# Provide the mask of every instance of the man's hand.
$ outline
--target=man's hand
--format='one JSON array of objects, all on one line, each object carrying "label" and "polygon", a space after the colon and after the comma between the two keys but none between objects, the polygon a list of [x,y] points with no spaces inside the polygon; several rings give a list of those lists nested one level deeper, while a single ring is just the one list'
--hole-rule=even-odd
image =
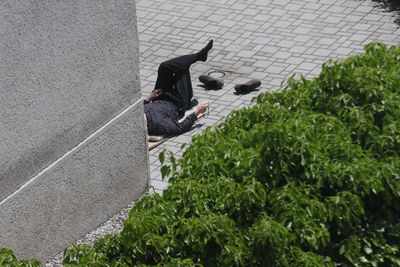
[{"label": "man's hand", "polygon": [[196,116],[198,116],[198,115],[206,112],[209,105],[208,106],[208,102],[203,102],[205,103],[198,104],[196,107],[195,112]]},{"label": "man's hand", "polygon": [[150,92],[149,96],[147,97],[147,101],[151,102],[152,101],[156,99],[162,94],[162,90],[160,89],[154,89],[154,90]]}]

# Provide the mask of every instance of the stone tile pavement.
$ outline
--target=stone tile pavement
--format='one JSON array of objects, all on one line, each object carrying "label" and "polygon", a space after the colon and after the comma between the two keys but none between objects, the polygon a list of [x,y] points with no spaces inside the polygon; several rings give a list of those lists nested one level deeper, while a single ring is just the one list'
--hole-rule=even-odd
[{"label": "stone tile pavement", "polygon": [[[195,52],[204,46],[210,39],[214,39],[214,46],[206,63],[196,63],[191,69],[195,97],[199,102],[207,100],[210,104],[210,112],[207,118],[198,121],[196,128],[190,132],[171,139],[150,152],[151,184],[155,192],[161,193],[169,183],[161,179],[158,157],[161,150],[165,147],[179,157],[182,153],[180,147],[182,143],[189,143],[192,136],[211,126],[218,124],[226,118],[232,110],[251,105],[251,99],[261,92],[271,92],[281,89],[281,83],[291,75],[301,73],[307,77],[313,77],[319,73],[322,63],[329,59],[338,59],[361,52],[364,45],[374,41],[380,41],[390,45],[400,44],[400,30],[390,15],[375,7],[374,3],[368,0],[248,0],[136,0],[138,22],[141,78],[142,91],[145,96],[153,89],[159,64],[166,59],[185,54]],[[213,69],[226,71],[224,88],[217,91],[207,91],[200,87],[197,77]],[[262,80],[261,90],[247,95],[235,95],[233,89],[234,84],[244,82],[253,77]]]}]

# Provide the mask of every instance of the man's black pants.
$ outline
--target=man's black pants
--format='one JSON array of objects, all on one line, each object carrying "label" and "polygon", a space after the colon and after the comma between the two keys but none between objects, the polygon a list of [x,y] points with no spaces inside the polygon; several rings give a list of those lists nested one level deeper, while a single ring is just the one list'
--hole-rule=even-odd
[{"label": "man's black pants", "polygon": [[163,93],[159,99],[167,100],[173,102],[180,110],[182,114],[189,108],[191,100],[193,96],[193,90],[192,86],[190,73],[189,69],[192,64],[198,61],[197,54],[192,54],[190,55],[186,55],[162,62],[159,67],[158,71],[158,75],[155,86],[155,89],[162,89]]}]

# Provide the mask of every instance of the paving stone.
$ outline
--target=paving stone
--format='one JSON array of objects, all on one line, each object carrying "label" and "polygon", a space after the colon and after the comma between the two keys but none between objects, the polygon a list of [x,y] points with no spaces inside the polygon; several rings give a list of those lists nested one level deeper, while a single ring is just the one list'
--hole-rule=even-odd
[{"label": "paving stone", "polygon": [[290,3],[283,8],[287,10],[291,10],[295,11],[299,10],[304,7],[302,6],[304,5],[292,3]]},{"label": "paving stone", "polygon": [[152,179],[154,180],[151,180],[151,186],[155,188],[153,189],[159,190],[163,190],[168,186],[168,182],[156,179]]},{"label": "paving stone", "polygon": [[356,13],[357,12],[361,12],[366,14],[371,12],[374,8],[372,6],[362,5],[363,6],[359,6],[355,8]]},{"label": "paving stone", "polygon": [[327,34],[333,34],[337,33],[340,29],[335,27],[324,27],[326,28],[322,29],[322,33]]},{"label": "paving stone", "polygon": [[329,56],[332,52],[331,50],[327,49],[323,49],[319,48],[321,49],[316,49],[313,54],[313,55],[322,56]]},{"label": "paving stone", "polygon": [[327,14],[327,18],[324,21],[324,22],[329,23],[336,24],[342,21],[343,19],[343,17],[333,16],[329,16],[329,14]]},{"label": "paving stone", "polygon": [[264,80],[266,78],[268,74],[264,72],[255,71],[249,74],[249,78],[256,79]]},{"label": "paving stone", "polygon": [[278,52],[274,54],[273,53],[273,57],[281,59],[287,59],[292,56],[292,53],[280,51]]},{"label": "paving stone", "polygon": [[302,20],[312,20],[312,21],[314,20],[319,16],[314,13],[305,13],[299,18]]},{"label": "paving stone", "polygon": [[314,70],[312,69],[316,68],[317,65],[313,63],[304,62],[300,64],[297,68],[303,70]]},{"label": "paving stone", "polygon": [[254,67],[242,66],[240,67],[236,70],[238,73],[245,74],[250,74],[254,72],[255,70],[255,68]]},{"label": "paving stone", "polygon": [[272,65],[267,68],[266,69],[267,72],[275,74],[279,74],[286,68],[284,67],[273,65]]},{"label": "paving stone", "polygon": [[353,50],[354,49],[351,49],[343,47],[340,47],[333,52],[339,55],[348,55],[352,54]]},{"label": "paving stone", "polygon": [[291,53],[295,53],[302,54],[306,52],[310,47],[301,45],[295,45],[288,50]]},{"label": "paving stone", "polygon": [[247,50],[244,50],[240,51],[237,55],[237,56],[242,57],[251,57],[255,55],[257,51]]},{"label": "paving stone", "polygon": [[322,4],[311,2],[308,3],[303,6],[303,9],[307,10],[308,9],[313,10],[317,10],[321,8],[322,6]]},{"label": "paving stone", "polygon": [[262,68],[266,68],[270,66],[272,62],[271,61],[263,60],[257,60],[254,64],[254,66]]},{"label": "paving stone", "polygon": [[307,25],[303,24],[300,25],[296,28],[293,30],[293,33],[301,35],[305,35],[309,34],[312,30],[312,28],[311,27],[307,27]]}]

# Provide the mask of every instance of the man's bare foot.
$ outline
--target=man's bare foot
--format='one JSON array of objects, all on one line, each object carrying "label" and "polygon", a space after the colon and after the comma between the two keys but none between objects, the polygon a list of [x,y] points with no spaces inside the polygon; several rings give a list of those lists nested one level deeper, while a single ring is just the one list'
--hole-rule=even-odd
[{"label": "man's bare foot", "polygon": [[196,116],[200,116],[199,115],[204,113],[206,112],[209,105],[207,101],[202,103],[201,103],[196,106],[195,111]]}]

